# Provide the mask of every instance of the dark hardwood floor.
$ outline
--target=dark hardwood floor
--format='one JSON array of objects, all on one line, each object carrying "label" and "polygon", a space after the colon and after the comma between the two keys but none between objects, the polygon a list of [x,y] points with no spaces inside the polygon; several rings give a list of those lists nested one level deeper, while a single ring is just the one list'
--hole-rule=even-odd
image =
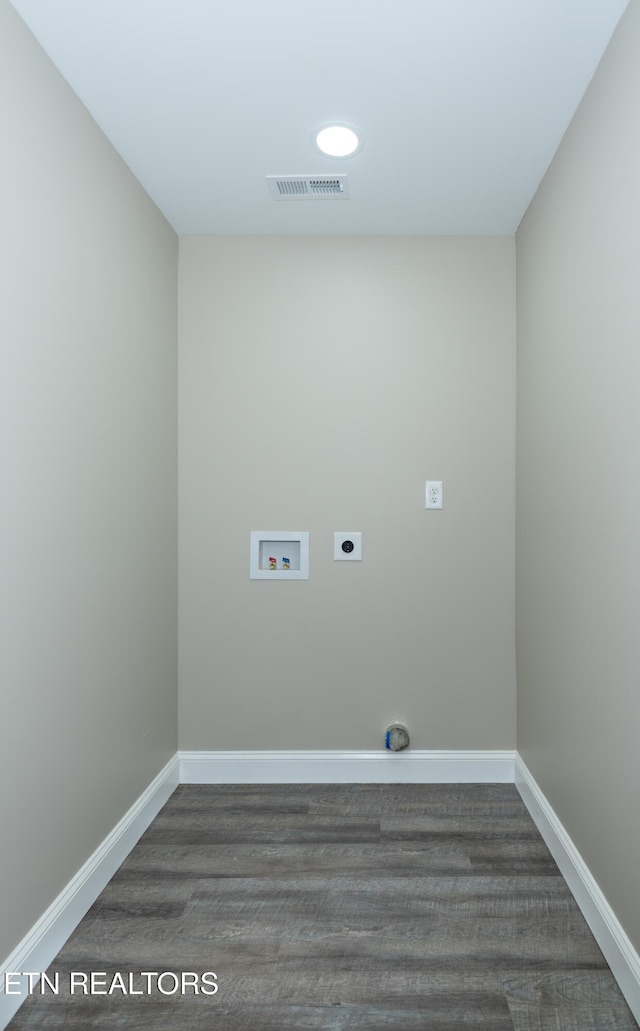
[{"label": "dark hardwood floor", "polygon": [[[267,786],[180,786],[53,962],[48,977],[59,976],[60,994],[30,995],[10,1025],[10,1029],[120,1029],[252,1031],[545,1031],[628,1031],[638,1028],[578,908],[517,793],[512,785],[273,785]],[[218,994],[164,994],[140,972],[180,973],[217,973]],[[124,995],[119,986],[109,995],[69,995],[70,972],[105,972],[97,983],[107,990],[117,972],[143,995]],[[169,975],[162,986],[171,991],[175,982]]]}]

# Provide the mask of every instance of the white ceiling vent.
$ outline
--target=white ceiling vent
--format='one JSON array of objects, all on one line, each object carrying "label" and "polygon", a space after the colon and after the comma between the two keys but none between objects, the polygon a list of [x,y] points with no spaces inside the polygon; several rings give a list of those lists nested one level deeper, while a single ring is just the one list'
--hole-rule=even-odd
[{"label": "white ceiling vent", "polygon": [[330,199],[348,199],[347,174],[332,176],[328,175],[306,176],[265,176],[272,196],[276,201],[296,201]]}]

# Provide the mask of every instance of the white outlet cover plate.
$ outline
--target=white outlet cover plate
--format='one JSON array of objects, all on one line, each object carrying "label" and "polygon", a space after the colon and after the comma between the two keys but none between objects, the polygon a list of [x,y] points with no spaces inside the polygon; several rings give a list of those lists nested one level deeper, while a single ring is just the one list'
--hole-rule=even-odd
[{"label": "white outlet cover plate", "polygon": [[426,481],[425,504],[425,508],[430,509],[443,509],[443,481]]},{"label": "white outlet cover plate", "polygon": [[[353,532],[339,531],[334,533],[334,559],[338,561],[358,561],[362,559],[362,532]],[[353,549],[349,551],[343,550],[343,544],[350,541],[353,545]]]}]

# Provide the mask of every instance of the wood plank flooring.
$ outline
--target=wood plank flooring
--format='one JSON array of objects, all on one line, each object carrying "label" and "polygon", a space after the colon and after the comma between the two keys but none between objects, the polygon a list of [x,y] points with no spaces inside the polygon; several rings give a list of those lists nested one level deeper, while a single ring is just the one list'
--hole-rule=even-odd
[{"label": "wood plank flooring", "polygon": [[[48,973],[59,975],[60,994],[30,995],[9,1026],[12,1031],[26,1029],[126,1029],[162,1031],[384,1031],[628,1031],[638,1028],[563,879],[513,785],[272,785],[264,786],[183,786],[178,788],[56,958]],[[108,987],[114,974],[134,972],[134,987],[140,988],[139,972],[216,972],[220,989],[213,997],[200,994],[86,995],[68,994],[70,972],[104,971]]]}]

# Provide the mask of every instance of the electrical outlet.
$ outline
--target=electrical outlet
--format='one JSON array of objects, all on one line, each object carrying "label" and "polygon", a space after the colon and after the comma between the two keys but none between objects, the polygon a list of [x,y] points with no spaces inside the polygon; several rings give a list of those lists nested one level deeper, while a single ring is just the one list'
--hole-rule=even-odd
[{"label": "electrical outlet", "polygon": [[358,561],[362,559],[362,532],[334,532],[334,560],[345,561],[343,560]]},{"label": "electrical outlet", "polygon": [[425,508],[430,509],[443,509],[443,481],[426,481],[426,487]]}]

